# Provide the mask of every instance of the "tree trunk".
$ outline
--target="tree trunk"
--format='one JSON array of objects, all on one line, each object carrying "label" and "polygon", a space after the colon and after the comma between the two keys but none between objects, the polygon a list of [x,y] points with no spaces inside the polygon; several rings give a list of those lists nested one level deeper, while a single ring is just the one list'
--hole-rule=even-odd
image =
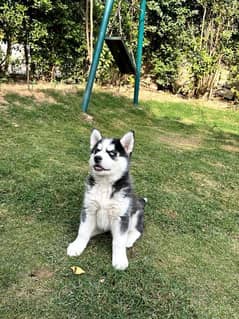
[{"label": "tree trunk", "polygon": [[51,81],[50,79],[51,82],[55,81],[55,79],[56,67],[57,66],[53,65],[51,71]]},{"label": "tree trunk", "polygon": [[8,73],[8,69],[10,64],[12,49],[12,40],[10,35],[7,39],[7,46],[6,55],[4,69],[4,73]]},{"label": "tree trunk", "polygon": [[86,34],[87,50],[87,59],[90,60],[90,48],[89,31],[89,0],[86,0],[86,4],[85,17],[86,17],[85,20],[85,27]]},{"label": "tree trunk", "polygon": [[207,7],[205,5],[204,10],[202,24],[201,29],[200,44],[200,50],[202,47],[204,34],[205,22],[206,15],[207,11]]},{"label": "tree trunk", "polygon": [[93,28],[94,24],[93,17],[93,0],[86,0],[86,8],[85,12],[86,20],[85,19],[86,27],[85,26],[86,33],[87,51],[87,59],[89,62],[89,66],[91,65],[93,58]]},{"label": "tree trunk", "polygon": [[93,22],[93,0],[90,0],[90,64],[92,63],[93,59],[93,25],[94,27]]},{"label": "tree trunk", "polygon": [[24,42],[24,52],[25,58],[26,74],[26,80],[28,85],[29,85],[30,75],[29,59],[29,52],[27,42]]}]

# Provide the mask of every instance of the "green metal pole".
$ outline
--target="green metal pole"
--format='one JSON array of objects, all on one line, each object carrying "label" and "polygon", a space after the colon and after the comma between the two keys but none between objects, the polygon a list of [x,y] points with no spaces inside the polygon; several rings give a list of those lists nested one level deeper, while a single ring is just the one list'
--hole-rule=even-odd
[{"label": "green metal pole", "polygon": [[137,46],[136,65],[135,85],[134,90],[134,104],[137,105],[138,105],[139,92],[140,84],[140,76],[141,72],[142,56],[143,47],[144,33],[144,24],[146,8],[146,0],[141,0],[140,7],[139,27],[138,28],[138,42]]},{"label": "green metal pole", "polygon": [[92,63],[87,84],[83,98],[82,108],[83,112],[87,112],[88,107],[91,94],[95,77],[97,69],[99,62],[100,56],[103,46],[106,32],[109,21],[110,15],[113,7],[114,1],[115,0],[107,0],[106,3],[104,12],[101,24],[98,38],[94,52],[94,54]]}]

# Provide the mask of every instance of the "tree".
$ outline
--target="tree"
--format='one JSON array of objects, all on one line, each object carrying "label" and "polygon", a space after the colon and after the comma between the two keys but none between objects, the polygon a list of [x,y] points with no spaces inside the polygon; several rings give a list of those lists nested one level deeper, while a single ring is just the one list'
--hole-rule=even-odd
[{"label": "tree", "polygon": [[91,64],[93,59],[93,42],[94,38],[93,33],[94,26],[93,15],[93,0],[86,0],[85,20],[86,30],[87,49],[87,59],[89,60],[89,64]]},{"label": "tree", "polygon": [[0,9],[0,29],[2,30],[3,34],[3,41],[7,43],[7,46],[6,55],[3,61],[1,61],[2,68],[5,73],[7,73],[10,62],[12,46],[12,44],[21,33],[23,29],[23,27],[22,26],[26,11],[26,7],[23,5],[14,1],[5,1],[1,4]]},{"label": "tree", "polygon": [[[206,94],[210,97],[219,79],[221,70],[226,67],[230,70],[233,77],[238,75],[238,54],[239,40],[238,31],[239,0],[147,0],[148,5],[144,49],[144,59],[143,70],[150,75],[160,88],[182,93],[188,95],[200,96]],[[56,76],[56,71],[59,70],[62,78],[72,78],[78,80],[84,80],[87,76],[93,53],[93,47],[97,38],[105,4],[105,0],[57,0],[2,0],[0,6],[0,36],[7,44],[7,53],[5,57],[0,57],[0,68],[6,72],[10,62],[12,43],[16,42],[24,45],[25,51],[26,69],[29,70],[29,55],[31,59],[31,74],[36,78],[42,78],[46,80],[54,80]],[[122,35],[130,51],[135,54],[137,41],[137,33],[140,1],[136,0],[125,1],[117,0],[113,8],[108,29],[108,33],[112,35]],[[102,83],[114,81],[121,78],[115,66],[111,55],[106,46],[104,46],[97,74],[97,80]]]},{"label": "tree", "polygon": [[189,56],[193,62],[193,67],[195,95],[199,96],[208,92],[209,97],[211,97],[213,88],[217,83],[222,65],[229,65],[233,62],[232,57],[232,52],[234,51],[235,43],[233,40],[233,35],[239,32],[236,23],[238,18],[239,10],[239,4],[237,0],[233,0],[229,1],[225,0],[213,0],[209,1],[203,0],[197,0],[203,10],[202,20],[198,31],[196,29],[193,35],[193,46],[191,49]]},{"label": "tree", "polygon": [[[153,0],[148,2],[149,14],[146,35],[147,40],[146,55],[151,62],[149,68],[154,75],[159,87],[177,91],[181,90],[186,94],[200,96],[206,93],[211,96],[213,87],[216,85],[222,65],[232,64],[231,53],[236,45],[233,36],[238,30],[236,23],[239,12],[239,4],[237,0],[228,1],[226,0],[198,0],[193,2],[184,0],[163,0],[157,1]],[[177,81],[183,68],[184,76],[186,72],[186,80],[178,88]]]}]

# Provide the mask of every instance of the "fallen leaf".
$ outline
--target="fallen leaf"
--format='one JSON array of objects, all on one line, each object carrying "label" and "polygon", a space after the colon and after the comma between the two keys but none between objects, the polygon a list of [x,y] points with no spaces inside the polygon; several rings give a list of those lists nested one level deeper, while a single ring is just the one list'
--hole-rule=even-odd
[{"label": "fallen leaf", "polygon": [[86,272],[81,268],[77,266],[72,266],[71,268],[74,274],[79,275],[83,274],[84,273]]}]

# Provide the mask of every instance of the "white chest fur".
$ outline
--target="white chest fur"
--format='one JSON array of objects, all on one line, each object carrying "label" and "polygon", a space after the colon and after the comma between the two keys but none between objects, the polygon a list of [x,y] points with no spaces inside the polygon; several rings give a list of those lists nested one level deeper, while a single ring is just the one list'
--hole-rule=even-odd
[{"label": "white chest fur", "polygon": [[84,205],[87,210],[87,214],[92,214],[96,215],[97,228],[107,231],[111,229],[112,222],[116,219],[118,219],[126,213],[130,204],[129,199],[124,196],[122,192],[116,192],[113,197],[112,194],[113,190],[112,185],[101,183],[103,184],[95,184],[92,188],[87,190],[85,197]]}]

